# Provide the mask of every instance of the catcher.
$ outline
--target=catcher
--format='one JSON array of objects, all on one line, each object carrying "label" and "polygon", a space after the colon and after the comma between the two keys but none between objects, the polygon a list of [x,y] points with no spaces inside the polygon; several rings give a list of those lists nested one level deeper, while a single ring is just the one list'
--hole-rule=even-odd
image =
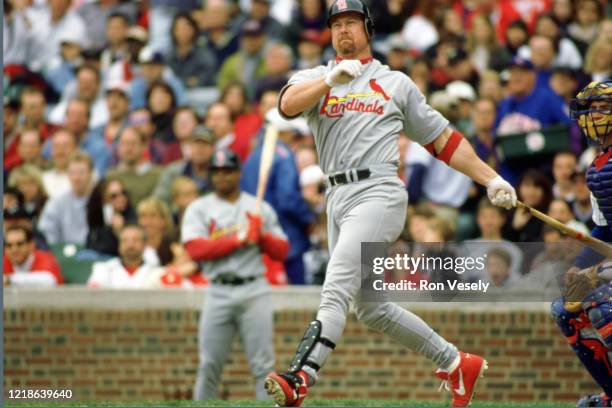
[{"label": "catcher", "polygon": [[[566,290],[563,298],[556,300],[552,305],[552,315],[574,351],[591,375],[604,391],[600,394],[585,396],[578,401],[577,407],[612,407],[612,262],[602,260],[603,256],[586,246],[567,273],[565,278]],[[591,199],[593,206],[593,220],[596,225],[590,234],[606,242],[612,242],[612,159],[612,80],[601,82],[592,82],[580,91],[572,102],[571,113],[590,142],[601,146],[601,152],[589,167],[587,174],[587,184],[591,193]]]}]

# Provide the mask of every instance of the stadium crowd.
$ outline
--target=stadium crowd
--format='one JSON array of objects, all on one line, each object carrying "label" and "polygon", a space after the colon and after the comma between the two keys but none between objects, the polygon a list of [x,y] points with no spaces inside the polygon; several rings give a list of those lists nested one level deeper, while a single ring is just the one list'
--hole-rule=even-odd
[{"label": "stadium crowd", "polygon": [[[243,163],[242,190],[255,193],[262,135],[267,120],[280,130],[266,201],[273,206],[292,247],[285,264],[266,259],[268,280],[275,284],[320,284],[324,278],[327,253],[324,192],[326,179],[318,165],[312,136],[303,118],[287,122],[275,109],[279,92],[293,72],[319,65],[334,57],[326,16],[328,4],[325,0],[3,0],[4,162],[4,282],[10,285],[53,285],[76,280],[62,276],[67,257],[96,263],[77,280],[105,287],[102,267],[113,268],[119,260],[132,272],[141,265],[155,272],[161,285],[203,285],[207,282],[180,242],[180,220],[189,203],[211,190],[209,162],[216,149],[232,149]],[[592,227],[590,195],[585,183],[585,172],[596,153],[569,118],[569,103],[578,90],[592,80],[609,80],[612,67],[612,7],[604,0],[369,0],[376,30],[372,45],[376,58],[410,76],[432,105],[470,139],[480,157],[516,186],[520,200],[586,233]],[[506,286],[555,257],[571,258],[572,250],[560,254],[537,246],[518,247],[519,242],[563,242],[566,238],[518,208],[508,212],[490,205],[483,190],[433,157],[404,133],[399,138],[400,177],[406,184],[411,208],[396,250],[416,253],[415,243],[458,241],[470,246],[496,241],[485,277],[496,286]],[[151,285],[143,280],[128,285]]]}]

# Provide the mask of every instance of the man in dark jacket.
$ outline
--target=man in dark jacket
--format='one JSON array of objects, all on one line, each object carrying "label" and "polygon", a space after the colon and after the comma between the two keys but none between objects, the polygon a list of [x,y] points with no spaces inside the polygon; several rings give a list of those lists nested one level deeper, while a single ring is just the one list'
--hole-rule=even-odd
[{"label": "man in dark jacket", "polygon": [[[267,188],[264,198],[274,209],[279,217],[279,221],[289,240],[291,249],[285,263],[285,267],[290,284],[305,284],[304,267],[302,256],[310,247],[308,228],[314,221],[314,216],[302,195],[299,183],[299,177],[293,153],[289,147],[291,140],[295,135],[295,128],[292,123],[281,118],[276,108],[266,114],[267,121],[275,125],[279,132],[279,136],[271,169]],[[263,143],[261,141],[251,153],[244,165],[240,184],[243,191],[255,194],[257,189],[260,161]]]}]

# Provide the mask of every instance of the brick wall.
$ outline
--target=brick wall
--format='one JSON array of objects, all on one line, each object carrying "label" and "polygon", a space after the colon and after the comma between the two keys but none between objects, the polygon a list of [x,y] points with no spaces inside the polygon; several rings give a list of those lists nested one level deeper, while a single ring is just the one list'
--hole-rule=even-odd
[{"label": "brick wall", "polygon": [[[131,307],[124,311],[109,302],[109,308],[81,306],[70,308],[54,308],[20,304],[8,295],[4,311],[4,387],[5,399],[9,389],[72,389],[75,400],[153,400],[190,398],[197,365],[197,307],[178,307],[165,310]],[[595,387],[541,305],[534,310],[508,311],[483,306],[477,310],[458,310],[448,305],[417,305],[411,308],[450,341],[469,351],[484,354],[491,366],[478,390],[479,400],[507,400],[522,401],[543,400],[572,401],[582,394],[596,391]],[[364,398],[441,400],[446,397],[437,392],[438,380],[431,374],[435,367],[422,357],[365,328],[351,315],[346,328],[345,335],[325,367],[320,383],[311,390],[313,398]],[[304,310],[287,310],[282,307],[275,312],[277,368],[286,368],[307,323],[312,319],[313,310],[310,306]],[[242,348],[237,340],[224,371],[221,391],[224,399],[253,398],[253,384]]]}]

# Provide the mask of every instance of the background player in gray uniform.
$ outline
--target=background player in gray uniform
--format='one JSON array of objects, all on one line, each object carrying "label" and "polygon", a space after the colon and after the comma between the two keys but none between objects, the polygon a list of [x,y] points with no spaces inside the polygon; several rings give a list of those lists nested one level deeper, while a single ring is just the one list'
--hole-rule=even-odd
[{"label": "background player in gray uniform", "polygon": [[386,334],[402,344],[426,356],[440,367],[437,374],[451,390],[453,406],[467,406],[471,400],[476,380],[486,367],[486,361],[482,357],[461,352],[435,332],[420,318],[390,302],[365,302],[360,299],[360,266],[361,241],[394,242],[403,228],[407,206],[407,194],[396,173],[399,159],[397,139],[402,130],[414,141],[424,145],[435,157],[487,187],[488,196],[494,204],[508,208],[516,205],[515,189],[481,160],[459,132],[449,127],[446,119],[429,106],[413,82],[403,73],[393,71],[372,58],[369,42],[373,31],[373,25],[367,9],[360,0],[335,0],[329,10],[328,21],[332,34],[332,43],[338,57],[324,66],[298,72],[289,81],[279,97],[279,112],[289,119],[304,114],[314,135],[321,166],[327,177],[327,202],[329,249],[331,254],[317,317],[308,327],[287,372],[270,374],[266,380],[266,389],[280,406],[300,406],[307,392],[307,388],[317,380],[317,373],[340,338],[345,325],[349,304],[353,302],[358,319],[370,327]]},{"label": "background player in gray uniform", "polygon": [[258,399],[267,399],[263,381],[274,365],[272,333],[273,329],[273,313],[269,286],[264,276],[265,268],[262,262],[262,252],[283,263],[289,251],[289,244],[278,222],[274,210],[264,201],[261,207],[261,217],[247,213],[255,207],[255,196],[239,191],[240,169],[239,159],[234,152],[221,150],[214,153],[210,163],[214,192],[195,200],[187,209],[182,222],[182,239],[192,259],[203,262],[203,269],[211,284],[207,290],[199,325],[198,345],[200,362],[196,382],[194,396],[196,400],[218,398],[218,388],[223,366],[235,336],[239,334],[257,384],[256,393]]}]

